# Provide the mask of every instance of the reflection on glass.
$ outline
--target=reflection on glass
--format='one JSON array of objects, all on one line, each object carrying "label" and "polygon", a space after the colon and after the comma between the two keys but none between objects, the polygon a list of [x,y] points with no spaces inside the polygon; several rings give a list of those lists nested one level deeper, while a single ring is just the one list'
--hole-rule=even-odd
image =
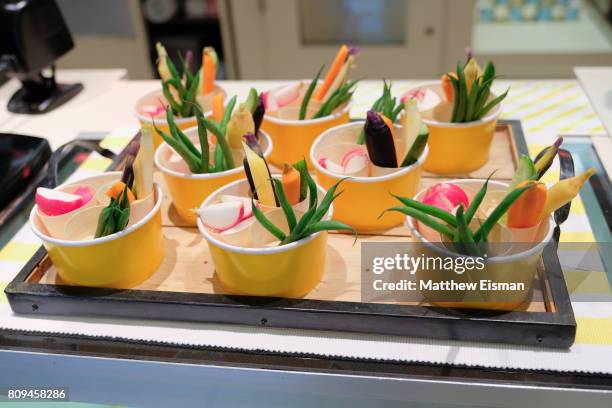
[{"label": "reflection on glass", "polygon": [[405,17],[405,0],[299,0],[299,16],[303,43],[307,45],[312,44],[348,43],[353,44],[387,44],[392,45],[403,44],[405,39],[404,25]]}]

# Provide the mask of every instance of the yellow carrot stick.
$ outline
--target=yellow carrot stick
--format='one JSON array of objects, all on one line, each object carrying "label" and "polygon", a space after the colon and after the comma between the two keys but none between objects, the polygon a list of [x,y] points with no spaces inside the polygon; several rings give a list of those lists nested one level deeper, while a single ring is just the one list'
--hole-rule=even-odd
[{"label": "yellow carrot stick", "polygon": [[281,181],[284,193],[285,193],[288,202],[292,205],[298,204],[300,201],[300,192],[301,184],[300,173],[294,167],[290,165],[285,163],[283,170]]},{"label": "yellow carrot stick", "polygon": [[156,46],[156,50],[158,55],[158,72],[163,82],[171,78],[171,74],[170,74],[166,59],[168,56],[167,52],[164,46],[158,41],[155,46]]},{"label": "yellow carrot stick", "polygon": [[328,72],[323,84],[316,92],[315,99],[319,101],[322,101],[328,89],[331,85],[338,74],[348,55],[349,51],[348,46],[342,45],[336,56],[334,61],[329,71]]},{"label": "yellow carrot stick", "polygon": [[215,63],[213,57],[204,52],[203,56],[203,60],[202,64],[203,68],[203,78],[202,93],[205,95],[210,94],[214,89],[215,82],[216,78],[216,72]]},{"label": "yellow carrot stick", "polygon": [[212,104],[212,114],[214,119],[219,123],[221,123],[224,113],[224,108],[223,104],[224,98],[222,93],[218,93],[213,97]]},{"label": "yellow carrot stick", "polygon": [[546,202],[543,213],[544,218],[548,216],[556,210],[569,202],[578,195],[583,185],[596,171],[593,167],[581,174],[570,178],[568,178],[560,181],[551,187],[548,192]]}]

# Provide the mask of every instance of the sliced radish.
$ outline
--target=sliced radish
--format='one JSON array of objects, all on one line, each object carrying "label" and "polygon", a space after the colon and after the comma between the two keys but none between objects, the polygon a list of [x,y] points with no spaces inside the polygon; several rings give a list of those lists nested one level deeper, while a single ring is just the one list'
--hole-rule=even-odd
[{"label": "sliced radish", "polygon": [[36,192],[35,201],[40,211],[44,214],[50,216],[57,216],[68,213],[77,209],[84,205],[84,199],[80,195],[67,193],[42,187],[38,187]]},{"label": "sliced radish", "polygon": [[243,203],[238,201],[232,201],[228,202],[223,202],[210,205],[199,209],[198,212],[200,218],[206,227],[216,232],[222,232],[238,225],[243,218],[244,210]]},{"label": "sliced radish", "polygon": [[344,170],[343,166],[339,165],[336,163],[327,158],[320,158],[319,163],[323,168],[328,170],[333,173],[339,174],[343,174]]},{"label": "sliced radish", "polygon": [[275,91],[274,94],[275,100],[279,107],[283,107],[287,105],[296,100],[299,96],[299,92],[301,84],[299,81],[295,83],[289,84]]},{"label": "sliced radish", "polygon": [[154,116],[158,116],[166,113],[166,107],[162,105],[145,105],[140,108],[140,112],[147,115]]},{"label": "sliced radish", "polygon": [[343,158],[341,164],[345,173],[348,174],[357,172],[362,170],[368,166],[369,159],[365,151],[361,148],[355,148],[346,153]]},{"label": "sliced radish", "polygon": [[429,89],[418,89],[416,90],[410,91],[403,95],[400,100],[404,102],[409,99],[413,98],[417,100],[417,105],[420,112],[431,110],[436,106],[441,103],[442,100],[438,94]]},{"label": "sliced radish", "polygon": [[424,203],[437,207],[449,212],[454,212],[455,208],[462,204],[466,209],[469,205],[469,200],[467,195],[463,189],[456,185],[451,183],[439,183],[429,188],[421,201]]},{"label": "sliced radish", "polygon": [[230,195],[222,195],[220,198],[221,202],[242,202],[244,210],[243,211],[243,215],[242,220],[246,219],[253,216],[252,205],[252,201],[250,198],[238,196]]},{"label": "sliced radish", "polygon": [[180,173],[184,173],[186,174],[190,172],[189,168],[187,164],[182,157],[173,150],[171,154],[167,161],[168,165],[170,169]]},{"label": "sliced radish", "polygon": [[90,187],[85,186],[81,186],[74,190],[72,194],[82,197],[83,201],[82,205],[85,205],[90,202],[93,197],[93,192]]},{"label": "sliced radish", "polygon": [[254,220],[253,218],[246,218],[242,220],[238,223],[238,224],[231,228],[223,231],[220,235],[226,236],[234,234],[238,232],[242,231],[250,225],[251,225]]},{"label": "sliced radish", "polygon": [[263,103],[266,110],[274,111],[278,110],[279,107],[275,97],[270,91],[267,91],[262,94]]}]

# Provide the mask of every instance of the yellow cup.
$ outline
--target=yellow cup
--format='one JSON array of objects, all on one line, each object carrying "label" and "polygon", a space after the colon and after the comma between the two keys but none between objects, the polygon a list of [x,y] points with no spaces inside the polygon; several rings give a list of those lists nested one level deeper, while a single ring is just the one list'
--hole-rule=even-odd
[{"label": "yellow cup", "polygon": [[[282,167],[284,163],[294,163],[306,157],[309,168],[312,169],[312,163],[310,163],[309,152],[312,144],[319,135],[325,131],[335,126],[349,122],[349,113],[351,106],[351,102],[348,102],[340,111],[328,116],[316,119],[296,120],[298,119],[287,119],[275,117],[268,114],[264,115],[262,127],[271,137],[274,148],[268,161],[278,167]],[[300,110],[297,106],[296,112]]]},{"label": "yellow cup", "polygon": [[[296,298],[303,297],[313,289],[321,280],[324,272],[327,240],[327,232],[319,232],[300,241],[281,246],[260,248],[246,248],[227,244],[212,235],[198,217],[198,227],[201,233],[207,241],[215,265],[216,273],[223,287],[232,294],[259,296],[272,296]],[[249,188],[246,178],[234,182],[216,191],[203,202],[202,207],[215,203],[219,196],[226,194],[235,195],[245,195]],[[334,210],[331,205],[325,219],[330,219]],[[320,201],[325,192],[322,188],[318,187]]]},{"label": "yellow cup", "polygon": [[[169,134],[169,127],[165,115],[153,118],[141,112],[140,108],[145,105],[157,105],[160,100],[167,102],[161,90],[157,90],[146,94],[137,101],[134,112],[142,127],[147,126],[152,127],[154,148],[159,147],[163,141],[161,135],[157,132],[153,126],[154,125],[161,130]],[[175,121],[177,125],[182,131],[192,127],[197,126],[196,118],[192,116],[184,118],[175,117]],[[205,112],[204,114],[206,118],[212,114],[212,105],[206,104],[202,108]],[[224,99],[226,94],[224,90],[218,86],[216,86],[213,95],[221,91],[224,95]]]},{"label": "yellow cup", "polygon": [[[455,291],[433,291],[421,290],[421,294],[433,304],[443,307],[503,310],[513,310],[518,308],[529,298],[544,248],[551,240],[554,229],[552,218],[548,218],[541,223],[541,227],[534,242],[502,242],[500,247],[492,247],[492,250],[498,249],[504,255],[494,255],[485,259],[483,268],[472,268],[460,274],[451,269],[437,268],[435,262],[431,262],[432,267],[426,270],[420,269],[415,273],[418,280],[441,282],[453,280],[460,283],[477,282],[477,290]],[[413,248],[417,257],[424,253],[427,258],[440,258],[444,260],[448,258],[467,257],[458,254],[442,243],[435,243],[425,238],[412,217],[407,217],[406,223],[418,245]],[[486,180],[471,179],[447,181],[462,187],[471,199]],[[496,283],[521,283],[524,289],[495,291],[491,290],[482,290],[481,281],[490,281]],[[495,181],[489,181],[488,193],[507,189],[507,184]],[[423,190],[415,196],[418,201],[427,190]],[[491,241],[490,245],[497,245]]]},{"label": "yellow cup", "polygon": [[[379,218],[382,212],[390,207],[397,206],[398,202],[390,193],[406,197],[412,197],[417,191],[420,181],[423,163],[427,159],[428,152],[427,147],[417,162],[410,166],[394,169],[389,169],[389,173],[384,175],[368,177],[352,177],[342,182],[339,188],[342,193],[334,202],[334,218],[351,226],[361,233],[379,231],[402,225],[406,218],[401,214],[389,212]],[[365,122],[361,121],[342,125],[329,129],[317,138],[310,151],[310,159],[313,164],[318,182],[323,188],[328,189],[334,184],[346,176],[330,172],[319,164],[320,152],[329,142],[331,138],[337,137],[339,142],[351,142],[355,143]],[[401,127],[396,125],[396,134],[401,133]]]},{"label": "yellow cup", "polygon": [[[191,225],[196,226],[196,216],[192,209],[198,208],[207,197],[218,189],[226,185],[231,182],[245,177],[244,168],[242,165],[233,169],[222,172],[201,174],[181,173],[169,168],[164,164],[173,152],[172,148],[164,142],[157,148],[154,159],[157,168],[161,170],[175,208],[180,218]],[[268,157],[272,149],[272,144],[268,135],[264,132],[260,130],[259,134],[261,147],[264,152],[264,157]],[[197,138],[197,127],[185,130],[186,137]]]},{"label": "yellow cup", "polygon": [[[53,238],[45,234],[40,220],[37,215],[36,206],[31,211],[29,220],[32,230],[42,241],[62,280],[68,284],[81,286],[117,288],[130,288],[138,285],[148,279],[155,271],[161,262],[163,255],[163,236],[161,226],[161,210],[162,192],[160,186],[155,186],[156,202],[154,208],[140,221],[120,232],[100,238],[75,241]],[[93,206],[87,210],[96,210]]]},{"label": "yellow cup", "polygon": [[[424,170],[434,173],[443,174],[460,174],[472,172],[480,168],[488,161],[490,149],[498,118],[502,111],[502,104],[498,105],[484,117],[480,120],[466,123],[449,123],[452,112],[452,103],[444,102],[443,92],[439,83],[435,82],[419,87],[421,89],[427,88],[440,96],[442,102],[432,109],[421,113],[423,122],[428,126],[429,132],[428,144],[429,148],[429,155],[424,164]],[[491,95],[492,99],[496,95]]]}]

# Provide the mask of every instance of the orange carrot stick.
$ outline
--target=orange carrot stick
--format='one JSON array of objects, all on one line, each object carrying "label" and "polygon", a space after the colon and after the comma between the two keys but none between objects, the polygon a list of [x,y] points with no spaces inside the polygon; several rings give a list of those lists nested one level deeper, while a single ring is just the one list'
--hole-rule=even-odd
[{"label": "orange carrot stick", "polygon": [[223,104],[224,98],[222,93],[218,93],[213,97],[212,104],[212,114],[214,119],[219,123],[221,123],[224,113],[224,108]]},{"label": "orange carrot stick", "polygon": [[536,226],[540,221],[545,207],[547,196],[547,188],[545,184],[532,180],[526,180],[515,186],[518,188],[533,184],[536,185],[528,190],[524,191],[520,197],[512,204],[508,211],[508,217],[507,226],[513,228],[527,228]]},{"label": "orange carrot stick", "polygon": [[391,120],[381,113],[379,112],[380,117],[381,117],[387,126],[390,130],[393,136],[395,141],[395,131],[394,126]]},{"label": "orange carrot stick", "polygon": [[298,171],[292,166],[288,164],[285,164],[283,170],[281,181],[285,195],[289,204],[294,205],[300,203],[300,189],[301,185],[300,172]]},{"label": "orange carrot stick", "polygon": [[332,84],[335,78],[338,74],[349,53],[349,49],[346,45],[342,45],[336,56],[332,65],[328,72],[323,84],[317,91],[315,96],[316,100],[321,101],[325,95],[327,91]]},{"label": "orange carrot stick", "polygon": [[388,118],[386,116],[379,112],[379,114],[382,119],[390,130],[391,134],[393,138],[393,141],[396,154],[397,163],[401,163],[402,159],[404,158],[400,156],[403,154],[399,151],[398,140],[395,135],[395,130],[393,122]]},{"label": "orange carrot stick", "polygon": [[202,91],[204,95],[210,94],[213,90],[215,85],[216,73],[215,64],[213,58],[204,52],[202,65],[203,67],[203,80]]},{"label": "orange carrot stick", "polygon": [[452,76],[456,78],[456,74],[452,72],[442,75],[441,79],[440,80],[442,89],[444,93],[445,98],[447,102],[453,102],[453,98],[454,92],[452,84],[449,76]]},{"label": "orange carrot stick", "polygon": [[[106,195],[110,198],[115,199],[119,196],[122,196],[125,185],[122,181],[119,181],[114,184],[106,191]],[[128,202],[131,204],[135,199],[135,197],[132,191],[128,188],[127,190],[128,198]]]}]

